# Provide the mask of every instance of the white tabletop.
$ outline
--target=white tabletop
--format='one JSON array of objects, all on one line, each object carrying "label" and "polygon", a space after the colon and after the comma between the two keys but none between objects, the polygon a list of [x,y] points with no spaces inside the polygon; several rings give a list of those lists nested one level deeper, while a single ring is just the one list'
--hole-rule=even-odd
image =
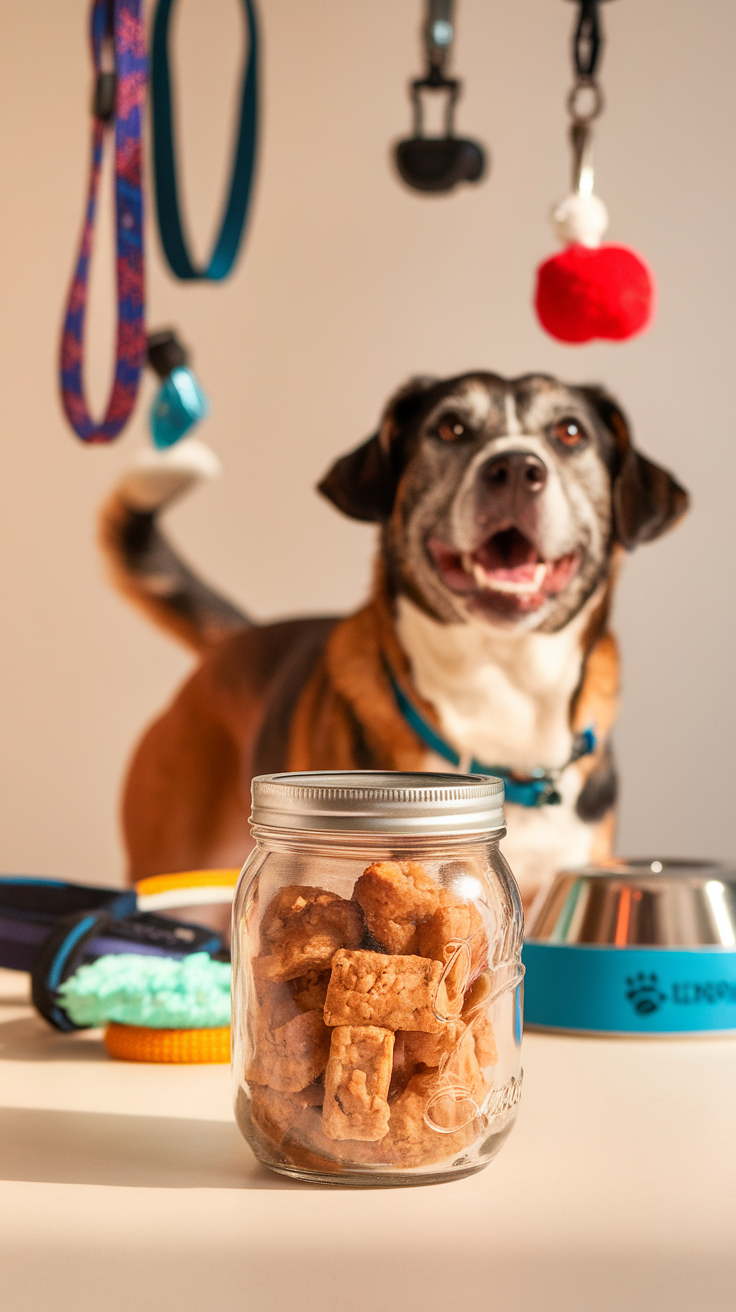
[{"label": "white tabletop", "polygon": [[25,1003],[27,978],[0,970],[0,1304],[5,1312],[210,1312],[228,1307],[249,1312],[381,1312],[407,1308],[441,1312],[457,1306],[518,1312],[732,1312],[736,1305],[736,1041],[611,1041],[527,1035],[524,1045],[525,1082],[517,1124],[496,1162],[478,1175],[449,1184],[408,1189],[353,1190],[301,1186],[260,1168],[234,1126],[227,1067],[158,1067],[114,1062],[106,1057],[97,1033],[55,1034]]}]

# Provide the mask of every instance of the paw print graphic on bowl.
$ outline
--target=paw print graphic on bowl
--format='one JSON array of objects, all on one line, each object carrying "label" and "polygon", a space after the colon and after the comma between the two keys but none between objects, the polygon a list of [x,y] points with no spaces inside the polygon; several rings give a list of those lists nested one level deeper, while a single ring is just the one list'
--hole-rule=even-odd
[{"label": "paw print graphic on bowl", "polygon": [[666,994],[662,993],[659,987],[658,976],[654,973],[639,972],[633,976],[627,978],[627,987],[626,996],[638,1015],[648,1015],[658,1010],[666,1000]]}]

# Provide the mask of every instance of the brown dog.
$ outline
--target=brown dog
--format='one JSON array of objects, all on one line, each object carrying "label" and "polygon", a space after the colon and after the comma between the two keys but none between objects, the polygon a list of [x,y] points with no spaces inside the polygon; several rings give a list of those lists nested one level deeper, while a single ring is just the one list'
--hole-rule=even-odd
[{"label": "brown dog", "polygon": [[191,439],[129,474],[103,513],[103,542],[119,584],[159,622],[204,654],[202,663],[161,718],[148,730],[134,757],[124,797],[124,823],[132,879],[166,871],[240,864],[249,850],[249,786],[252,775],[269,771],[359,768],[402,770],[494,769],[506,774],[508,831],[503,847],[527,899],[557,867],[600,857],[610,851],[616,784],[608,740],[617,706],[617,653],[607,618],[621,551],[658,537],[685,512],[688,497],[668,473],[634,450],[622,411],[600,388],[568,386],[541,374],[510,380],[479,372],[444,381],[415,379],[391,400],[377,434],[334,465],[319,489],[346,514],[383,525],[374,589],[366,606],[345,619],[311,617],[257,627],[194,576],[168,546],[157,527],[157,513],[204,472],[209,452]]}]

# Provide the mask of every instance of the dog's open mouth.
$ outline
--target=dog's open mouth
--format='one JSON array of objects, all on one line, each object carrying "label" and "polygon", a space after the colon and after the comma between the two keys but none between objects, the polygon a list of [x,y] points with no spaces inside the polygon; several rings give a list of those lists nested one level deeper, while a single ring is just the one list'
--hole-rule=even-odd
[{"label": "dog's open mouth", "polygon": [[435,538],[428,539],[427,548],[445,584],[455,592],[472,595],[469,599],[483,607],[510,614],[537,610],[547,599],[560,593],[572,579],[580,564],[579,554],[573,551],[555,560],[544,559],[536,548],[515,525],[498,531],[472,552],[458,552]]}]

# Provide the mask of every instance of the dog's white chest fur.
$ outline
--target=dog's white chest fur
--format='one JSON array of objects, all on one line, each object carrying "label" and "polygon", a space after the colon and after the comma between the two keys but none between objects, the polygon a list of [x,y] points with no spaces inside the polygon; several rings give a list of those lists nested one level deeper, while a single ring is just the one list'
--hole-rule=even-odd
[{"label": "dog's white chest fur", "polygon": [[[435,707],[443,734],[465,762],[472,759],[526,773],[537,767],[559,768],[570,758],[573,738],[569,722],[570,700],[580,680],[582,665],[582,637],[593,598],[570,624],[557,634],[511,633],[478,620],[449,626],[435,621],[403,596],[397,602],[397,636],[411,663],[413,681],[420,695]],[[537,808],[507,806],[508,832],[503,849],[523,890],[536,887],[562,865],[588,861],[594,832],[577,815],[574,805],[581,787],[577,767],[569,766],[559,779],[563,805]],[[425,768],[448,770],[448,763],[429,751]]]}]

